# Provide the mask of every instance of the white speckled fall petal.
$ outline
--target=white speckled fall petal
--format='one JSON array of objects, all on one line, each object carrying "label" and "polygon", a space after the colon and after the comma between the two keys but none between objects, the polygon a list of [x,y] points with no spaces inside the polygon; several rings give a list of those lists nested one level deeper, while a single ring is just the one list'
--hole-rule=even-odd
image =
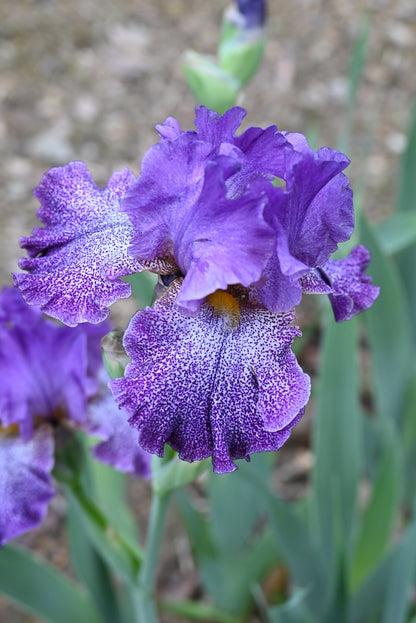
[{"label": "white speckled fall petal", "polygon": [[172,305],[180,284],[179,280],[153,309],[146,309],[133,317],[125,336],[125,347],[133,362],[126,367],[125,378],[111,381],[111,387],[117,402],[129,412],[131,424],[138,429],[140,443],[148,451],[162,455],[165,442],[177,450],[181,459],[189,461],[199,460],[212,456],[214,471],[221,473],[236,469],[233,459],[248,457],[253,452],[278,449],[288,437],[293,426],[298,420],[309,397],[310,389],[310,378],[302,372],[291,349],[293,338],[300,334],[297,328],[289,325],[294,319],[294,313],[274,315],[264,309],[241,308],[239,327],[232,329],[227,318],[216,313],[208,303],[204,303],[198,316],[190,318],[184,316]]},{"label": "white speckled fall petal", "polygon": [[380,288],[372,284],[372,278],[365,273],[370,261],[370,253],[363,245],[356,245],[346,258],[338,260],[330,260],[317,270],[311,271],[300,280],[304,292],[313,293],[324,293],[328,294],[334,313],[336,321],[350,320],[356,314],[369,308],[378,297]]},{"label": "white speckled fall petal", "polygon": [[27,250],[30,257],[21,259],[19,266],[29,274],[15,273],[14,278],[27,303],[40,306],[43,311],[70,326],[83,322],[99,323],[108,316],[107,307],[120,298],[128,297],[131,292],[130,285],[119,280],[119,277],[141,271],[143,266],[128,254],[133,228],[126,214],[119,210],[120,199],[135,179],[129,170],[113,174],[105,188],[101,189],[95,185],[85,164],[81,162],[73,162],[63,167],[51,169],[43,178],[40,185],[34,192],[42,204],[37,214],[46,227],[35,227],[31,237],[21,239],[21,246]]},{"label": "white speckled fall petal", "polygon": [[19,437],[0,433],[0,546],[23,533],[36,528],[43,520],[46,515],[48,504],[54,493],[51,483],[51,472],[54,462],[54,446],[51,426],[44,424],[35,433],[31,440],[25,441]]}]

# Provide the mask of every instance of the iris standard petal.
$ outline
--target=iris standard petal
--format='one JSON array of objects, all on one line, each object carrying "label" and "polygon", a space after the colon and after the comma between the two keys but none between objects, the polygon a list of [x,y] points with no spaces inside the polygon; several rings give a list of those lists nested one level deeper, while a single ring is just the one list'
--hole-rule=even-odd
[{"label": "iris standard petal", "polygon": [[183,219],[193,207],[198,199],[204,180],[204,165],[211,148],[209,144],[198,140],[190,133],[183,133],[175,140],[163,140],[150,148],[143,158],[140,176],[123,198],[122,207],[129,216],[135,231],[130,251],[133,255],[141,260],[152,260],[158,258],[169,259],[173,254],[173,242]]},{"label": "iris standard petal", "polygon": [[[293,159],[292,174],[287,176],[289,180],[286,204],[279,200],[276,205],[276,217],[286,234],[290,255],[304,263],[306,269],[322,265],[337,248],[338,243],[348,240],[352,233],[354,226],[352,191],[347,178],[342,172],[349,165],[349,160],[343,153],[327,148],[322,148],[316,152],[311,149],[302,135],[288,134],[287,137],[295,149],[296,154],[301,156],[300,160]],[[281,264],[285,263],[284,255],[282,255]],[[278,257],[280,248],[278,240]]]},{"label": "iris standard petal", "polygon": [[222,178],[220,166],[211,162],[206,168],[204,185],[198,203],[186,219],[184,218],[175,243],[174,252],[177,263],[185,277],[176,304],[184,310],[192,313],[198,310],[205,296],[219,289],[226,289],[228,285],[239,283],[246,287],[259,280],[273,250],[274,242],[274,232],[264,219],[263,214],[267,200],[267,196],[260,184],[237,199],[227,199],[225,184]]}]

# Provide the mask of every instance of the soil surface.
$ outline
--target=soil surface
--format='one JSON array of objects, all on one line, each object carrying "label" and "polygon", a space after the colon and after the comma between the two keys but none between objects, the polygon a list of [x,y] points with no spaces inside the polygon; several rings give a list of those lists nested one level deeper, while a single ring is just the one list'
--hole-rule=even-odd
[{"label": "soil surface", "polygon": [[[86,161],[97,183],[104,185],[113,171],[129,167],[137,175],[144,152],[158,139],[153,127],[169,116],[177,117],[183,128],[193,128],[194,101],[182,77],[181,56],[186,48],[214,54],[221,15],[228,3],[218,0],[117,0],[72,0],[64,3],[56,0],[4,0],[0,5],[0,259],[0,285],[11,284],[10,272],[16,270],[21,252],[17,241],[21,235],[29,235],[36,222],[37,201],[31,194],[46,170],[74,159]],[[245,125],[277,124],[279,128],[302,132],[314,137],[314,145],[337,147],[344,125],[349,69],[354,44],[366,15],[369,21],[368,51],[351,127],[348,155],[353,161],[348,171],[354,189],[364,185],[363,204],[372,221],[381,220],[393,210],[400,157],[406,146],[406,133],[415,90],[414,69],[416,65],[416,3],[412,0],[352,0],[332,3],[327,0],[270,1],[269,5],[268,44],[262,67],[242,95],[239,103],[249,110]],[[169,592],[169,597],[188,597],[194,584],[194,572],[186,538],[174,517],[170,519],[159,588]],[[21,540],[60,568],[68,568],[68,556],[64,542],[64,504],[58,495],[42,528]],[[308,418],[282,454],[279,482],[283,495],[297,495],[295,482],[310,469],[311,456],[303,444]],[[149,498],[148,485],[136,482],[131,489],[132,501],[141,523],[145,524]],[[0,623],[39,623],[0,597]],[[133,310],[133,303],[115,306],[115,321],[124,325]],[[316,348],[305,355],[304,366],[313,373],[316,363]]]}]

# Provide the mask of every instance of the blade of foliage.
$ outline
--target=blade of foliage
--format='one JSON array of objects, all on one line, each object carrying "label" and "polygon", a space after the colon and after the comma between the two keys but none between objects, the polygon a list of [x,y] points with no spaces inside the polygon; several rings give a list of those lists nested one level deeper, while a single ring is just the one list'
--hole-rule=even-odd
[{"label": "blade of foliage", "polygon": [[230,613],[243,615],[248,613],[253,602],[252,587],[264,577],[269,569],[279,560],[273,538],[270,533],[265,533],[255,541],[238,553],[224,552],[218,549],[214,558],[202,558],[197,556],[199,570],[206,590],[212,597],[217,605]]},{"label": "blade of foliage", "polygon": [[405,249],[416,242],[416,211],[414,212],[399,212],[375,226],[374,231],[380,246],[384,254],[389,255],[397,253]]},{"label": "blade of foliage", "polygon": [[270,608],[267,613],[269,623],[312,623],[313,620],[310,618],[305,608],[305,601],[308,591],[304,589],[299,589],[294,591],[294,592],[290,599],[284,604]]},{"label": "blade of foliage", "polygon": [[324,338],[319,391],[317,399],[314,438],[314,448],[316,459],[314,471],[311,504],[320,549],[326,560],[325,567],[328,573],[327,584],[327,591],[335,590],[339,579],[336,575],[336,569],[343,569],[341,560],[348,556],[355,511],[358,481],[362,459],[361,444],[362,437],[360,412],[358,406],[357,337],[357,320],[353,319],[348,322],[339,324],[329,321]]},{"label": "blade of foliage", "polygon": [[82,517],[80,517],[78,510],[70,499],[68,506],[68,517],[67,522],[70,552],[73,565],[78,576],[83,583],[87,588],[103,620],[107,623],[122,623],[114,588],[108,569],[101,558],[92,546],[84,530],[84,525]]},{"label": "blade of foliage", "polygon": [[84,523],[84,528],[87,532],[89,538],[96,549],[111,568],[125,580],[134,584],[137,582],[137,577],[142,561],[142,554],[139,555],[137,549],[131,547],[129,542],[116,530],[112,524],[96,505],[93,503],[78,484],[66,485],[66,493],[82,516]]},{"label": "blade of foliage", "polygon": [[283,560],[287,564],[295,584],[307,590],[306,601],[308,610],[319,615],[324,611],[328,579],[324,564],[322,553],[317,549],[316,544],[311,537],[307,522],[292,508],[281,499],[273,495],[266,482],[247,466],[241,465],[240,469],[244,470],[247,479],[257,490],[263,494],[272,531],[276,540],[276,546]]},{"label": "blade of foliage", "polygon": [[413,109],[410,116],[407,137],[408,135],[408,141],[406,149],[403,155],[399,176],[398,195],[398,211],[416,210],[416,179],[415,175],[416,155],[416,100],[415,98]]},{"label": "blade of foliage", "polygon": [[[244,470],[240,469],[231,476],[220,477],[210,472],[208,480],[208,488],[210,503],[210,527],[216,543],[222,551],[238,551],[246,544],[262,514],[265,515],[265,506],[262,495],[256,490],[252,489],[250,495],[250,504],[247,504],[247,484]],[[263,478],[265,482],[269,481],[270,476],[273,465],[272,456],[262,453],[253,456],[249,466],[249,470],[256,470],[258,477]]]},{"label": "blade of foliage", "polygon": [[87,594],[79,587],[52,567],[36,558],[18,547],[8,545],[0,550],[0,591],[37,616],[50,623],[72,623],[76,622],[100,623],[101,619],[95,610]]},{"label": "blade of foliage", "polygon": [[108,519],[117,530],[129,543],[132,548],[137,550],[136,555],[141,557],[141,552],[138,546],[137,523],[126,501],[126,485],[127,483],[126,474],[116,470],[110,466],[95,460],[88,448],[95,442],[82,435],[82,442],[84,445],[84,469],[82,473],[82,477],[85,485],[91,493],[95,502],[101,508]]},{"label": "blade of foliage", "polygon": [[195,509],[194,505],[190,502],[189,497],[185,494],[183,490],[177,490],[174,495],[174,500],[183,521],[185,525],[188,536],[192,545],[198,543],[198,552],[200,556],[210,557],[215,555],[215,548],[209,528],[209,524],[206,518],[200,512]]},{"label": "blade of foliage", "polygon": [[410,598],[410,593],[413,583],[416,566],[416,521],[413,520],[406,533],[392,565],[390,569],[390,574],[386,592],[381,623],[403,623],[406,621]]},{"label": "blade of foliage", "polygon": [[367,12],[363,12],[361,16],[358,33],[356,38],[350,63],[348,76],[349,80],[348,99],[348,107],[353,108],[355,103],[356,95],[361,79],[362,73],[365,65],[368,46],[370,22],[370,14]]},{"label": "blade of foliage", "polygon": [[[399,184],[398,203],[397,207],[400,212],[416,214],[416,178],[415,174],[416,168],[416,99],[414,105],[411,115],[408,134],[408,141],[407,148],[403,156],[400,172]],[[416,340],[416,273],[415,269],[416,263],[416,243],[399,255],[399,265],[405,288],[407,293],[413,330],[413,334]]]},{"label": "blade of foliage", "polygon": [[382,423],[384,443],[375,480],[373,484],[372,495],[365,510],[355,545],[351,573],[351,584],[353,588],[359,585],[365,576],[375,569],[383,557],[389,544],[401,498],[401,485],[403,478],[401,447],[394,425],[391,421],[385,420]]},{"label": "blade of foliage", "polygon": [[208,518],[195,509],[183,492],[176,492],[175,498],[179,511],[186,526],[203,584],[206,590],[211,596],[218,607],[229,613],[241,616],[246,613],[252,603],[251,586],[260,580],[278,559],[278,554],[271,534],[267,532],[262,533],[237,551],[233,550],[224,550],[216,541],[211,529],[211,523]]},{"label": "blade of foliage", "polygon": [[210,604],[202,602],[188,601],[178,602],[164,601],[159,604],[162,610],[186,620],[194,621],[207,621],[210,623],[240,623],[242,618],[233,616],[223,612],[214,606]]},{"label": "blade of foliage", "polygon": [[83,519],[86,532],[93,546],[111,568],[128,582],[136,583],[139,569],[141,565],[143,555],[138,545],[130,538],[126,538],[109,519],[106,514],[95,502],[92,496],[92,489],[88,477],[88,472],[86,468],[89,464],[86,456],[84,440],[75,434],[68,443],[57,452],[54,473],[56,479],[61,482],[67,495]]},{"label": "blade of foliage", "polygon": [[357,92],[366,60],[368,46],[370,19],[369,13],[364,12],[361,17],[358,34],[356,38],[350,63],[348,78],[348,95],[346,105],[346,109],[344,117],[344,121],[339,140],[339,149],[344,152],[348,153],[349,149],[349,142],[351,134],[351,130],[352,120],[354,112]]},{"label": "blade of foliage", "polygon": [[416,463],[415,459],[416,437],[416,373],[411,380],[405,398],[403,413],[403,424],[402,429],[405,467],[404,470],[404,500],[407,507],[411,506],[416,489]]},{"label": "blade of foliage", "polygon": [[403,400],[408,384],[414,356],[414,347],[405,294],[399,273],[394,263],[389,259],[385,257],[371,229],[363,217],[362,224],[363,244],[367,246],[371,253],[371,271],[374,283],[380,286],[380,295],[372,307],[366,311],[364,318],[372,354],[372,362],[375,390],[375,400],[378,413],[382,416],[398,419],[401,413],[403,405]]},{"label": "blade of foliage", "polygon": [[383,623],[401,623],[405,620],[404,615],[408,606],[411,585],[413,580],[416,557],[416,523],[414,519],[405,533],[367,580],[359,586],[351,601],[350,616],[351,623],[367,623],[375,621]]}]

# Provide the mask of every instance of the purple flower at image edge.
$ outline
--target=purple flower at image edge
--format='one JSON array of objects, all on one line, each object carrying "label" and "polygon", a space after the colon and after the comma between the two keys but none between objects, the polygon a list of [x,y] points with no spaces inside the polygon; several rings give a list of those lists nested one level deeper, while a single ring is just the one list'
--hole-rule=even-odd
[{"label": "purple flower at image edge", "polygon": [[5,287],[0,294],[0,545],[39,525],[45,517],[49,502],[54,494],[51,474],[54,464],[54,431],[59,424],[71,430],[82,429],[102,440],[91,450],[99,460],[137,476],[148,477],[150,473],[150,456],[137,445],[137,434],[127,423],[127,414],[119,410],[106,386],[107,380],[101,361],[100,339],[109,329],[108,322],[97,326],[85,325],[75,328],[61,326],[43,316],[38,308],[27,306],[17,289]]}]

